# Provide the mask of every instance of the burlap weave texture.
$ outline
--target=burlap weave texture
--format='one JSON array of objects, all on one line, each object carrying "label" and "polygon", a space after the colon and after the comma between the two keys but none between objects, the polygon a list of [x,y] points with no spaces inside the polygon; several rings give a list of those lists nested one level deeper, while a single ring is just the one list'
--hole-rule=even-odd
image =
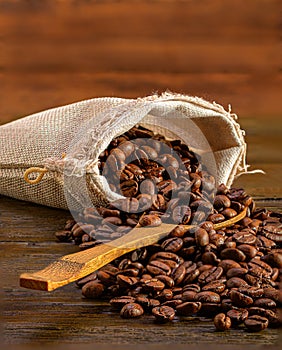
[{"label": "burlap weave texture", "polygon": [[[233,114],[217,104],[208,102],[200,98],[170,93],[165,93],[160,96],[154,95],[143,98],[133,99],[109,98],[96,98],[40,112],[7,124],[0,127],[0,194],[53,207],[68,209],[68,204],[65,198],[64,177],[70,170],[74,180],[73,195],[79,197],[78,190],[75,186],[75,178],[90,174],[92,193],[91,197],[95,205],[103,204],[116,198],[115,194],[110,191],[104,179],[99,175],[98,166],[98,156],[105,149],[112,139],[128,130],[138,123],[172,138],[179,138],[201,154],[212,153],[216,164],[216,179],[218,183],[224,183],[228,186],[232,185],[235,175],[242,171],[246,171],[245,159],[246,145],[244,138],[244,133]],[[40,167],[48,170],[39,183],[34,185],[30,185],[24,181],[23,174],[30,167]]]}]

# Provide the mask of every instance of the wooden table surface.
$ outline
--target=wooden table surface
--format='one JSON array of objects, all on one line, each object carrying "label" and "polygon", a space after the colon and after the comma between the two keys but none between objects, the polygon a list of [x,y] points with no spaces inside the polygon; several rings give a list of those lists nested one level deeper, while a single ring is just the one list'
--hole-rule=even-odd
[{"label": "wooden table surface", "polygon": [[[204,97],[219,102],[226,107],[230,102],[247,134],[248,150],[248,163],[252,165],[251,169],[262,168],[267,174],[246,175],[239,178],[234,185],[243,187],[256,198],[259,205],[282,211],[281,160],[281,77],[279,47],[279,2],[275,0],[263,1],[227,0],[183,1],[179,0],[133,1],[15,1],[0,0],[0,125],[40,110],[96,96],[139,97],[158,91],[170,90]],[[242,330],[232,330],[225,333],[215,332],[212,323],[207,320],[191,319],[166,325],[155,325],[149,316],[127,322],[111,311],[107,303],[83,299],[80,291],[72,284],[50,293],[27,290],[19,287],[19,275],[23,272],[40,269],[58,257],[78,250],[75,245],[56,242],[54,232],[62,227],[70,213],[0,196],[1,274],[4,343],[21,345],[68,344],[157,344],[163,348],[167,343],[188,344],[224,344],[245,346],[278,344],[279,330],[268,329],[258,334],[248,333]]]}]

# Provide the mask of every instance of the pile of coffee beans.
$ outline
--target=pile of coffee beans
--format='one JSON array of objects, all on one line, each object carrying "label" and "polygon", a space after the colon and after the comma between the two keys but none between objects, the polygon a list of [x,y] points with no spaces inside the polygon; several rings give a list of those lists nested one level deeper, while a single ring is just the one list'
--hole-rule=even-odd
[{"label": "pile of coffee beans", "polygon": [[[111,189],[115,192],[123,194],[126,198],[110,203],[107,207],[85,209],[79,216],[80,221],[68,220],[65,229],[56,233],[57,238],[63,241],[73,241],[83,249],[108,242],[125,234],[138,224],[144,226],[157,226],[164,222],[172,222],[177,226],[163,239],[153,245],[138,249],[121,257],[77,282],[84,296],[91,299],[102,298],[108,300],[114,309],[118,310],[123,318],[136,318],[146,314],[153,315],[156,322],[163,323],[193,316],[213,318],[216,329],[222,331],[242,325],[249,331],[260,331],[268,327],[277,327],[282,323],[278,313],[282,302],[279,287],[282,266],[281,231],[282,215],[265,209],[255,208],[254,200],[241,189],[229,189],[221,184],[216,190],[214,178],[205,170],[199,158],[185,145],[179,141],[168,141],[159,135],[155,135],[148,130],[140,127],[136,127],[112,141],[108,148],[100,157],[100,172],[107,177]],[[247,207],[247,214],[241,221],[228,227],[215,230],[214,225],[232,218]],[[190,229],[185,228],[185,224],[194,224]]]}]

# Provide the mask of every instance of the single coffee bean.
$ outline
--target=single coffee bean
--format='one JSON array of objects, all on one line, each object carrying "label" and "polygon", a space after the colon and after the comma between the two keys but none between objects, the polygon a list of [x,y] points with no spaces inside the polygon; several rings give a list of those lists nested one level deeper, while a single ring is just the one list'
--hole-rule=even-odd
[{"label": "single coffee bean", "polygon": [[181,225],[176,226],[170,233],[169,236],[172,237],[181,237],[179,238],[183,237],[186,231],[185,226]]},{"label": "single coffee bean", "polygon": [[220,212],[226,219],[230,219],[234,217],[238,214],[234,209],[230,208],[227,208],[225,209]]},{"label": "single coffee bean", "polygon": [[161,219],[156,215],[144,215],[140,218],[139,223],[142,226],[149,226],[153,227],[160,226],[162,223]]},{"label": "single coffee bean", "polygon": [[182,316],[190,316],[196,314],[200,309],[202,304],[200,303],[202,302],[185,302],[177,306],[176,307],[177,314],[181,315]]},{"label": "single coffee bean", "polygon": [[228,279],[232,278],[233,277],[237,277],[245,279],[244,278],[244,277],[248,271],[249,270],[245,268],[241,268],[241,267],[239,268],[232,268],[227,271],[226,275]]},{"label": "single coffee bean", "polygon": [[168,322],[173,320],[175,316],[175,312],[173,308],[165,305],[161,305],[163,306],[159,306],[152,309],[152,313],[156,319],[156,321],[163,323]]},{"label": "single coffee bean", "polygon": [[205,291],[209,291],[220,294],[224,291],[226,287],[225,283],[219,282],[221,281],[216,280],[209,283],[204,286],[203,286],[202,290]]},{"label": "single coffee bean", "polygon": [[256,237],[253,233],[255,232],[251,231],[253,230],[247,229],[234,234],[233,237],[233,239],[237,242],[235,243],[254,245],[256,241]]},{"label": "single coffee bean", "polygon": [[254,315],[249,317],[244,321],[244,324],[248,330],[252,332],[257,332],[266,329],[269,323],[267,318],[258,315]]},{"label": "single coffee bean", "polygon": [[235,261],[234,260],[226,259],[225,259],[223,260],[219,263],[220,268],[221,267],[222,267],[225,273],[230,269],[235,268],[241,268],[241,265]]},{"label": "single coffee bean", "polygon": [[201,291],[203,292],[199,292],[196,296],[196,300],[201,302],[204,303],[220,303],[220,295],[216,293],[208,291]]},{"label": "single coffee bean", "polygon": [[151,260],[147,266],[146,267],[149,273],[153,275],[170,275],[171,271],[170,267],[166,264],[158,260]]},{"label": "single coffee bean", "polygon": [[156,187],[153,181],[149,179],[145,179],[145,180],[141,182],[140,187],[140,191],[142,194],[146,194],[153,195],[156,193]]},{"label": "single coffee bean", "polygon": [[236,248],[227,248],[223,250],[222,250],[220,254],[221,258],[224,259],[231,259],[238,262],[244,261],[246,259],[246,255],[240,250]]},{"label": "single coffee bean", "polygon": [[118,275],[117,276],[117,281],[120,286],[120,287],[127,288],[135,286],[138,282],[138,279],[135,277],[128,276],[120,274]]},{"label": "single coffee bean", "polygon": [[134,303],[136,298],[131,296],[127,296],[129,295],[125,296],[121,296],[115,297],[110,300],[110,304],[114,307],[120,309],[125,305],[129,303]]},{"label": "single coffee bean", "polygon": [[184,279],[186,273],[186,269],[184,265],[182,265],[184,264],[180,265],[173,270],[171,276],[175,283],[175,285],[179,285]]},{"label": "single coffee bean", "polygon": [[201,273],[201,274],[198,278],[199,283],[204,284],[204,283],[208,283],[219,279],[222,275],[223,273],[223,269],[224,268],[215,266],[211,268]]},{"label": "single coffee bean", "polygon": [[67,229],[63,230],[60,230],[56,232],[55,233],[56,238],[60,241],[62,242],[66,242],[70,240],[71,240],[72,235],[72,231],[70,230],[66,230]]},{"label": "single coffee bean", "polygon": [[155,292],[163,290],[165,288],[165,284],[159,280],[157,279],[148,279],[150,280],[145,280],[143,284],[144,285],[144,289],[148,291],[149,292]]},{"label": "single coffee bean", "polygon": [[143,315],[144,311],[141,305],[140,305],[136,303],[126,303],[128,304],[124,305],[120,312],[120,316],[127,319],[130,318],[137,318]]},{"label": "single coffee bean", "polygon": [[161,245],[162,249],[166,251],[169,251],[175,253],[179,251],[182,248],[183,244],[183,240],[180,238],[176,237],[172,237],[165,240]]},{"label": "single coffee bean", "polygon": [[187,224],[189,223],[191,216],[191,209],[187,206],[176,206],[172,213],[172,220],[177,224],[181,223],[186,225]]},{"label": "single coffee bean", "polygon": [[239,288],[244,286],[248,286],[248,283],[244,280],[238,277],[233,277],[229,279],[228,279],[226,283],[227,288]]},{"label": "single coffee bean", "polygon": [[228,208],[230,207],[231,203],[230,199],[227,196],[223,195],[216,195],[214,199],[214,205],[215,209],[220,210],[224,210],[222,209]]},{"label": "single coffee bean", "polygon": [[217,314],[214,319],[214,324],[217,330],[222,331],[228,330],[231,326],[231,319],[223,313],[219,313],[221,314]]},{"label": "single coffee bean", "polygon": [[86,297],[86,298],[95,299],[100,297],[103,293],[105,288],[103,284],[96,281],[91,281],[87,283],[82,287],[82,295]]},{"label": "single coffee bean", "polygon": [[196,244],[201,247],[207,246],[209,243],[209,236],[206,230],[202,228],[197,228],[195,232],[195,236]]},{"label": "single coffee bean", "polygon": [[214,224],[219,223],[225,220],[225,217],[221,214],[212,214],[210,215],[209,215],[207,219],[209,220],[207,221],[210,221]]},{"label": "single coffee bean", "polygon": [[253,298],[258,298],[263,296],[264,292],[264,290],[262,288],[249,286],[241,286],[243,287],[239,287],[239,292],[240,292]]},{"label": "single coffee bean", "polygon": [[256,300],[255,299],[254,306],[267,309],[272,309],[276,308],[276,302],[274,300],[267,298],[260,298]]},{"label": "single coffee bean", "polygon": [[170,288],[174,287],[174,285],[175,283],[173,278],[169,276],[165,275],[158,275],[154,277],[156,277],[156,279],[157,279],[165,284],[166,287]]},{"label": "single coffee bean", "polygon": [[248,259],[252,259],[253,258],[257,255],[258,251],[255,247],[247,244],[240,244],[242,245],[238,245],[237,248],[243,252],[246,256]]},{"label": "single coffee bean", "polygon": [[233,304],[234,305],[238,307],[247,307],[253,304],[253,300],[251,297],[236,290],[231,290],[230,294],[230,298]]},{"label": "single coffee bean", "polygon": [[187,290],[183,292],[182,295],[182,300],[183,302],[192,301],[196,301],[196,297],[197,293],[198,292]]}]

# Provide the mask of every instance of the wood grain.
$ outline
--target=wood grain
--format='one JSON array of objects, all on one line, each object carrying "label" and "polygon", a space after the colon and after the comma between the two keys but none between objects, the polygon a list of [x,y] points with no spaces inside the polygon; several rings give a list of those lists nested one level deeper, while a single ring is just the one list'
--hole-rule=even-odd
[{"label": "wood grain", "polygon": [[0,106],[0,117],[1,123],[41,110],[96,96],[108,96],[137,97],[167,90],[202,96],[226,106],[231,103],[235,112],[243,117],[248,116],[263,117],[267,114],[274,115],[277,120],[281,110],[281,81],[280,60],[281,54],[279,22],[279,0],[258,0],[246,2],[242,0],[169,1],[165,0],[153,1],[135,1],[132,8],[130,0],[114,1],[1,1],[0,3],[0,31],[1,35],[0,74],[1,83]]}]

